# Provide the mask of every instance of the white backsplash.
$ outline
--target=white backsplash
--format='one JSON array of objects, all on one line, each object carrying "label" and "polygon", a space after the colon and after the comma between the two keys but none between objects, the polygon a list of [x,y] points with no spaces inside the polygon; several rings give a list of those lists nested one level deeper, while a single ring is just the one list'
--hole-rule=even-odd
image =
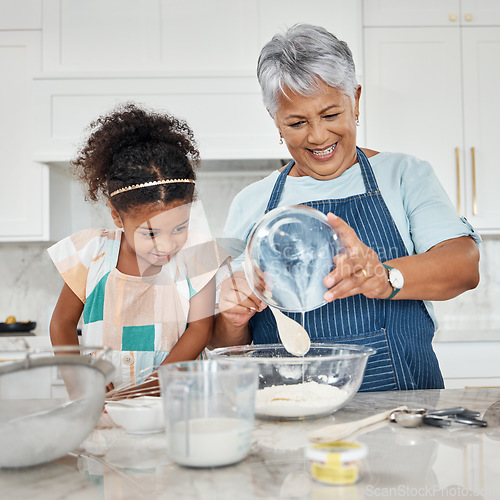
[{"label": "white backsplash", "polygon": [[469,332],[471,341],[483,331],[497,330],[500,341],[500,267],[498,263],[500,256],[500,235],[484,235],[481,246],[480,271],[480,282],[477,288],[466,292],[451,300],[439,302],[433,302],[441,330]]},{"label": "white backsplash", "polygon": [[[46,249],[53,243],[47,242],[38,243],[0,243],[0,322],[10,315],[14,315],[20,321],[32,320],[37,322],[36,334],[47,334],[51,315],[62,287],[63,281],[48,256]],[[484,236],[481,252],[481,282],[477,289],[467,292],[452,300],[434,303],[441,330],[470,331],[471,341],[480,330],[490,331],[497,330],[500,339],[500,268],[497,264],[500,253],[500,236]],[[198,193],[204,207],[214,236],[221,235],[229,205],[235,194],[245,186],[281,166],[279,161],[257,161],[241,161],[205,162],[198,173]],[[103,207],[92,207],[92,217],[78,209],[73,212],[80,215],[73,216],[72,231],[88,227],[88,221],[100,221],[104,226],[112,227],[111,219],[107,214],[107,208]],[[76,196],[83,196],[79,187],[73,190]],[[81,200],[74,200],[75,207],[83,206]]]}]

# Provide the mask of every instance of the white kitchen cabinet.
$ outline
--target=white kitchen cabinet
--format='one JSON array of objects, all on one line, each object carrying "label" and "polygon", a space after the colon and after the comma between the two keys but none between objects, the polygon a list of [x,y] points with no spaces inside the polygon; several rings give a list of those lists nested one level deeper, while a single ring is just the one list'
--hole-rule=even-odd
[{"label": "white kitchen cabinet", "polygon": [[203,159],[278,159],[290,157],[285,147],[279,144],[279,134],[263,105],[256,75],[257,60],[262,47],[276,33],[298,22],[320,24],[348,42],[362,74],[362,41],[361,0],[312,0],[305,10],[301,0],[260,0],[249,2],[245,0],[189,0],[185,2],[174,0],[88,0],[84,2],[66,2],[62,0],[43,0],[43,71],[37,77],[37,159],[48,162],[64,162],[71,158],[87,124],[119,102],[129,100],[168,111],[186,120],[191,126],[198,140]]},{"label": "white kitchen cabinet", "polygon": [[40,71],[41,61],[41,34],[39,30],[27,31],[0,31],[0,66],[2,70],[2,77],[0,81],[0,146],[1,155],[0,174],[1,195],[0,200],[0,241],[41,240],[46,236],[48,211],[48,167],[33,161],[35,149],[35,97],[33,76]]},{"label": "white kitchen cabinet", "polygon": [[254,76],[260,49],[275,33],[300,22],[322,25],[349,43],[356,60],[361,58],[362,35],[361,30],[361,0],[310,0],[305,10],[303,0],[187,0],[180,2],[176,0],[90,0],[83,1],[43,0],[43,72],[101,73],[109,75],[113,72],[162,72],[195,76],[201,73],[217,76],[249,72]]},{"label": "white kitchen cabinet", "polygon": [[89,123],[100,115],[108,112],[117,104],[130,101],[161,111],[165,111],[187,121],[193,130],[201,152],[202,159],[280,158],[287,154],[284,146],[279,146],[279,136],[275,126],[262,104],[256,78],[248,76],[207,76],[189,77],[147,76],[102,78],[98,77],[81,77],[47,78],[42,75],[36,80],[37,106],[37,136],[36,159],[47,162],[66,162],[73,157]]},{"label": "white kitchen cabinet", "polygon": [[[367,146],[382,150],[402,151],[430,161],[459,213],[465,216],[481,233],[500,232],[500,205],[497,201],[495,187],[500,184],[500,173],[495,162],[497,121],[500,110],[500,100],[495,96],[500,83],[500,3],[487,0],[438,2],[380,1],[365,0],[364,4],[365,110],[365,130]],[[419,15],[412,19],[411,10],[417,6]],[[448,17],[444,15],[444,6],[450,6]]]},{"label": "white kitchen cabinet", "polygon": [[498,92],[500,85],[500,21],[498,27],[470,28],[462,30],[462,50],[464,109],[463,121],[464,125],[464,143],[463,143],[465,174],[463,185],[466,189],[464,203],[466,216],[475,227],[487,229],[500,228],[500,207],[498,189],[500,185],[500,171],[498,167],[498,143],[500,107]]},{"label": "white kitchen cabinet", "polygon": [[40,30],[42,26],[42,0],[0,0],[0,30]]},{"label": "white kitchen cabinet", "polygon": [[433,344],[434,350],[438,359],[445,383],[445,388],[450,389],[482,387],[500,387],[500,342],[496,341],[473,341],[461,342],[436,342]]},{"label": "white kitchen cabinet", "polygon": [[362,43],[361,0],[312,0],[304,10],[302,0],[258,0],[251,2],[244,0],[188,0],[184,3],[173,0],[89,0],[83,2],[60,0],[0,0],[0,61],[4,77],[1,82],[0,146],[2,151],[0,214],[0,241],[33,241],[57,239],[66,229],[65,215],[72,209],[72,188],[67,178],[58,168],[73,157],[89,123],[119,102],[130,100],[170,112],[186,120],[195,132],[203,160],[282,159],[289,155],[262,103],[255,70],[260,49],[274,34],[298,22],[320,24],[348,42],[353,54],[362,80]]},{"label": "white kitchen cabinet", "polygon": [[413,0],[364,0],[363,10],[365,27],[370,27],[435,26],[477,25],[500,25],[500,11],[497,0],[421,0],[417,2]]}]

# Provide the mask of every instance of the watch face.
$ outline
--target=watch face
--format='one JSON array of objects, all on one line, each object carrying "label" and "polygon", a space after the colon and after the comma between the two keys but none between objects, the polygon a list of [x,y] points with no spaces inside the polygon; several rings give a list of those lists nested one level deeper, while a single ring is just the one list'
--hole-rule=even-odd
[{"label": "watch face", "polygon": [[394,289],[400,289],[403,287],[404,283],[404,278],[402,274],[399,270],[393,268],[389,270],[389,280]]}]

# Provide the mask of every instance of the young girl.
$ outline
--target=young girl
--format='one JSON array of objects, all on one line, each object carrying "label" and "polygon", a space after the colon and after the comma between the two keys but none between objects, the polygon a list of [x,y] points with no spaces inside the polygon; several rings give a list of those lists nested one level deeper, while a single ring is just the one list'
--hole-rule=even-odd
[{"label": "young girl", "polygon": [[212,333],[215,297],[215,275],[220,263],[220,256],[209,233],[201,206],[195,200],[195,173],[193,167],[198,165],[199,157],[190,128],[183,122],[171,116],[145,111],[132,104],[128,104],[90,124],[90,136],[73,162],[78,178],[87,183],[89,200],[96,201],[103,195],[107,201],[116,230],[96,229],[83,230],[66,238],[49,248],[49,253],[65,282],[51,320],[50,333],[52,345],[78,345],[77,326],[82,316],[82,345],[105,346],[114,350],[117,365],[121,367],[114,379],[114,386],[141,383],[162,363],[196,359],[207,345]]}]

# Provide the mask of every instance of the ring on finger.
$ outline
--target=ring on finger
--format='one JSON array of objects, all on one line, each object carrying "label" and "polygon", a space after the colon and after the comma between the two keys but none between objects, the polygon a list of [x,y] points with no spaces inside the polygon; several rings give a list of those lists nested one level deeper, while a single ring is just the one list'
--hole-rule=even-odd
[{"label": "ring on finger", "polygon": [[362,268],[364,269],[361,269],[361,271],[365,278],[368,278],[368,274],[366,270],[367,269]]}]

